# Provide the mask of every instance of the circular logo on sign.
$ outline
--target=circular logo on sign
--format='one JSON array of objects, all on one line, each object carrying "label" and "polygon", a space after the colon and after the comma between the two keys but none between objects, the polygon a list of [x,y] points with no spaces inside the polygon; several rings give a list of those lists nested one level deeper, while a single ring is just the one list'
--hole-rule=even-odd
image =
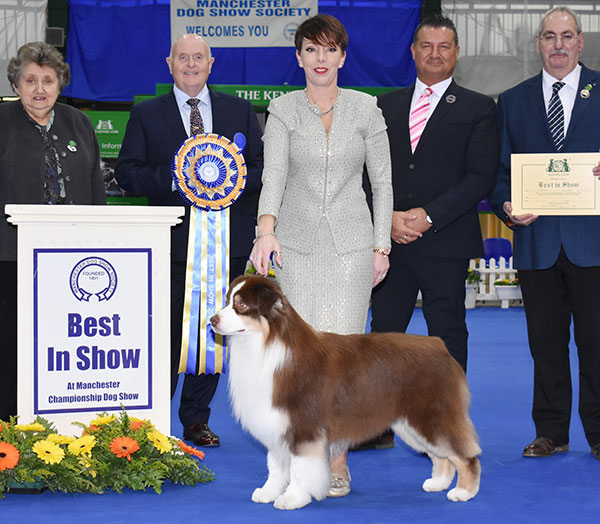
[{"label": "circular logo on sign", "polygon": [[295,36],[296,31],[299,25],[298,23],[289,23],[287,24],[286,24],[283,30],[283,35],[285,39],[289,41],[293,41]]},{"label": "circular logo on sign", "polygon": [[214,134],[200,134],[189,138],[184,142],[174,157],[172,171],[176,187],[184,199],[191,205],[206,211],[225,209],[231,205],[242,195],[246,181],[246,165],[241,151],[235,143],[222,136]]},{"label": "circular logo on sign", "polygon": [[117,283],[117,276],[114,268],[107,260],[97,257],[88,257],[77,263],[73,269],[70,276],[70,287],[73,294],[78,300],[89,302],[91,296],[96,296],[98,301],[109,300],[113,295],[116,289]]}]

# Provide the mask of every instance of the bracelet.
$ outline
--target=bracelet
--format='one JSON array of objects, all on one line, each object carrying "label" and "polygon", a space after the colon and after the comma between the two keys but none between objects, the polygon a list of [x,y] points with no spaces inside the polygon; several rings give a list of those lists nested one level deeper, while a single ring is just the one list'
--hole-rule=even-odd
[{"label": "bracelet", "polygon": [[377,248],[373,248],[373,252],[379,254],[384,255],[382,256],[388,257],[391,251],[391,249]]},{"label": "bracelet", "polygon": [[256,243],[257,240],[265,236],[275,236],[275,233],[273,232],[266,232],[264,233],[258,234],[254,240],[253,239],[253,243]]}]

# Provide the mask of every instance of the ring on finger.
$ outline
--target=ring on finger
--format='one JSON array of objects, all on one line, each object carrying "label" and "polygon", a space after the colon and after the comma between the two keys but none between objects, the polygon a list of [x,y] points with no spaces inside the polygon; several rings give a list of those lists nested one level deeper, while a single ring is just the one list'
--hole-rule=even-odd
[{"label": "ring on finger", "polygon": [[407,235],[405,234],[403,238],[404,241],[407,241]]}]

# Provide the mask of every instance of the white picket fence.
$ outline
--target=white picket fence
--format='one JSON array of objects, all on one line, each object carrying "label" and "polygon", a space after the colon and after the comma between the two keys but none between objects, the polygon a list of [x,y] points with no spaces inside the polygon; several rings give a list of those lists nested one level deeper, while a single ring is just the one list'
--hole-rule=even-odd
[{"label": "white picket fence", "polygon": [[480,259],[477,261],[473,259],[470,260],[469,268],[476,271],[481,275],[481,279],[476,286],[476,302],[491,301],[500,301],[502,308],[508,308],[510,304],[511,300],[521,300],[522,298],[520,287],[513,289],[501,289],[499,294],[498,289],[507,287],[505,286],[495,286],[495,281],[504,279],[513,280],[516,276],[516,271],[513,267],[513,259],[511,256],[507,262],[504,257],[500,257],[497,262],[494,258],[490,258],[488,266],[485,259]]}]

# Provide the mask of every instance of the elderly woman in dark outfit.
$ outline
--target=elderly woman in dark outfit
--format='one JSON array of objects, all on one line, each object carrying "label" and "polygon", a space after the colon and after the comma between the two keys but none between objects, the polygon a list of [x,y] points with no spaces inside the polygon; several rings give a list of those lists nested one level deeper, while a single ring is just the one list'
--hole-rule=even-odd
[{"label": "elderly woman in dark outfit", "polygon": [[[99,149],[94,130],[87,116],[77,109],[57,102],[57,98],[70,79],[69,67],[55,48],[45,43],[35,42],[22,46],[8,64],[8,78],[20,101],[0,103],[0,209],[3,215],[5,204],[104,204],[106,200],[103,180],[100,168]],[[3,218],[0,224],[0,419],[6,420],[16,413],[16,257],[17,230]]]}]

